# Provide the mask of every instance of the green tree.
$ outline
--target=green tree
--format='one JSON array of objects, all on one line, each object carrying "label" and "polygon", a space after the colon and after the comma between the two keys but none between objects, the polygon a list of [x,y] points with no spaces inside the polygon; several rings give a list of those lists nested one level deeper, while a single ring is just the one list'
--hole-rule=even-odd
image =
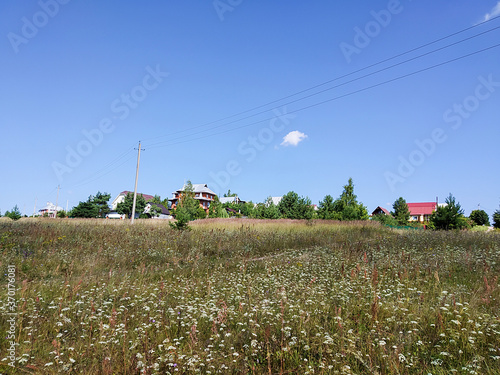
[{"label": "green tree", "polygon": [[497,209],[493,215],[493,227],[499,229],[500,229],[500,209]]},{"label": "green tree", "polygon": [[223,197],[236,197],[239,196],[235,193],[231,193],[231,191],[229,188],[228,192],[223,195]]},{"label": "green tree", "polygon": [[187,225],[190,220],[189,213],[188,215],[187,209],[181,206],[182,207],[177,207],[175,210],[175,222],[169,222],[169,226],[174,229],[179,230],[188,230],[191,228]]},{"label": "green tree", "polygon": [[96,195],[92,197],[91,198],[92,203],[97,206],[98,216],[98,217],[103,218],[110,212],[109,206],[108,203],[111,197],[111,195],[106,193],[102,193],[98,191]]},{"label": "green tree", "polygon": [[[191,221],[200,218],[201,212],[199,209],[200,207],[199,201],[195,199],[195,195],[194,190],[192,183],[188,180],[180,194],[174,214],[177,219],[179,208],[182,208],[182,216],[188,218],[188,221]],[[206,218],[206,212],[205,215]]]},{"label": "green tree", "polygon": [[314,211],[311,201],[308,197],[299,197],[297,193],[291,191],[284,195],[277,206],[277,207],[281,217],[289,219],[312,219]]},{"label": "green tree", "polygon": [[280,212],[278,208],[274,203],[271,197],[268,197],[262,208],[262,218],[267,219],[279,219],[281,216]]},{"label": "green tree", "polygon": [[483,226],[483,225],[490,226],[490,223],[488,214],[483,210],[473,210],[470,215],[469,218],[473,221],[474,225]]},{"label": "green tree", "polygon": [[[123,214],[130,218],[131,218],[133,205],[133,200],[134,194],[129,192],[125,197],[123,202],[117,204],[116,210],[119,214]],[[137,194],[136,201],[136,213],[142,214],[146,206],[146,201],[142,194]]]},{"label": "green tree", "polygon": [[158,204],[162,204],[161,196],[155,194],[153,198],[150,202],[151,203]]},{"label": "green tree", "polygon": [[330,195],[326,195],[322,201],[320,201],[318,209],[318,216],[320,219],[329,220],[335,219],[335,215],[334,202],[333,197]]},{"label": "green tree", "polygon": [[349,177],[348,184],[344,186],[344,190],[338,199],[334,203],[335,219],[344,221],[351,220],[368,220],[369,217],[367,209],[362,203],[358,203],[357,197],[354,193],[354,187],[353,183],[352,178]]},{"label": "green tree", "polygon": [[403,225],[401,226],[407,225],[410,218],[410,212],[407,204],[404,198],[400,197],[393,204],[393,210],[392,215],[398,225]]},{"label": "green tree", "polygon": [[90,197],[89,200],[85,201],[86,202],[81,202],[70,211],[70,215],[71,217],[80,218],[97,218],[98,216],[98,207],[91,202]]},{"label": "green tree", "polygon": [[386,214],[378,214],[373,216],[372,220],[377,221],[384,225],[398,226],[398,223],[394,217],[390,215]]},{"label": "green tree", "polygon": [[10,211],[6,211],[4,216],[7,217],[11,218],[13,220],[19,220],[22,216],[17,205],[15,205],[13,209],[9,212]]},{"label": "green tree", "polygon": [[57,212],[57,217],[62,218],[66,218],[68,215],[65,210],[62,210]]},{"label": "green tree", "polygon": [[220,218],[228,218],[230,217],[226,209],[223,205],[219,205],[217,208],[217,217]]},{"label": "green tree", "polygon": [[151,201],[151,206],[150,208],[148,217],[156,217],[160,216],[161,212],[162,212],[162,208],[157,205],[162,203],[152,203]]},{"label": "green tree", "polygon": [[246,203],[240,202],[239,205],[239,210],[242,216],[251,217],[252,217],[254,209],[254,203],[250,201],[251,202],[244,202]]},{"label": "green tree", "polygon": [[463,210],[460,205],[456,200],[451,193],[445,200],[446,205],[442,206],[438,206],[437,210],[433,212],[430,218],[430,224],[433,229],[441,230],[462,229],[467,227],[467,222]]},{"label": "green tree", "polygon": [[109,211],[108,202],[110,198],[110,194],[102,193],[98,192],[95,196],[90,195],[86,202],[81,202],[69,212],[69,216],[73,217],[84,218],[96,218],[100,217],[103,218]]}]

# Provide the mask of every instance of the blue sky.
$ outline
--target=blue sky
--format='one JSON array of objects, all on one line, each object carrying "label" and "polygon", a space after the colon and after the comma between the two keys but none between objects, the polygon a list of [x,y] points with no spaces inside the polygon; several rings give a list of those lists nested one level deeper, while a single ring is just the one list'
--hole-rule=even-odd
[{"label": "blue sky", "polygon": [[[254,0],[107,2],[74,0],[4,1],[0,3],[0,103],[2,183],[0,187],[0,209],[2,213],[16,205],[27,215],[51,201],[55,203],[59,184],[59,205],[70,208],[98,191],[111,193],[113,199],[122,190],[133,190],[138,141],[143,141],[138,191],[168,197],[188,179],[195,183],[207,183],[216,193],[237,192],[242,199],[258,202],[293,190],[317,203],[327,194],[337,197],[351,176],[359,199],[372,211],[379,205],[389,208],[400,195],[410,202],[443,200],[451,191],[468,214],[479,206],[491,215],[500,205],[498,162],[500,79],[500,40],[500,3],[496,0],[437,2],[428,0],[276,2]],[[388,61],[384,60],[425,45],[420,49]],[[427,44],[463,30],[463,32],[433,44]]]}]

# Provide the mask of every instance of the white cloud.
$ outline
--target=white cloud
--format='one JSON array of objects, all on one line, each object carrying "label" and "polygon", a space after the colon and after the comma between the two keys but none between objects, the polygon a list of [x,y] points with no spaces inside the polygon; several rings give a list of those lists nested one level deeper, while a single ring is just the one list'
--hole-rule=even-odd
[{"label": "white cloud", "polygon": [[498,1],[496,5],[497,6],[494,6],[492,10],[484,16],[484,20],[482,21],[487,21],[500,15],[500,1]]},{"label": "white cloud", "polygon": [[286,135],[283,139],[283,142],[280,144],[283,146],[296,146],[303,140],[308,137],[307,135],[301,132],[296,130],[297,131],[292,131]]}]

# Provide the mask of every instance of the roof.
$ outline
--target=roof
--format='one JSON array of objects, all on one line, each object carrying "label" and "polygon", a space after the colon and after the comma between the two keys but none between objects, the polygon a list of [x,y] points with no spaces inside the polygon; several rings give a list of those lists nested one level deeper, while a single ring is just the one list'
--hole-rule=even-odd
[{"label": "roof", "polygon": [[277,206],[282,199],[282,197],[271,197],[271,199],[273,203],[273,204]]},{"label": "roof", "polygon": [[436,210],[437,206],[436,202],[424,202],[420,203],[407,203],[410,213],[410,215],[429,215]]},{"label": "roof", "polygon": [[[208,186],[207,184],[192,184],[194,194],[195,193],[208,193],[214,195],[216,195],[216,193],[211,190]],[[177,190],[176,192],[181,192],[185,191],[186,187],[186,185],[185,184],[182,188]]]},{"label": "roof", "polygon": [[[142,195],[145,200],[148,201],[153,200],[154,198],[154,196],[146,194],[138,193],[136,194],[141,195]],[[125,196],[129,193],[134,194],[134,192],[130,191],[123,191],[118,195],[125,195]]]},{"label": "roof", "polygon": [[220,203],[224,204],[225,203],[237,203],[239,202],[239,198],[236,196],[232,197],[220,197],[219,199]]},{"label": "roof", "polygon": [[382,211],[383,213],[387,215],[391,215],[389,211],[386,209],[380,206],[378,206],[372,213],[372,215],[375,215],[378,211]]},{"label": "roof", "polygon": [[62,207],[58,206],[57,207],[51,202],[47,202],[47,205],[44,207],[39,209],[39,211],[62,211],[63,209]]},{"label": "roof", "polygon": [[[151,211],[151,207],[154,206],[159,207],[161,210],[160,214],[169,215],[170,215],[170,213],[169,211],[164,205],[160,204],[152,203],[143,211],[146,213],[148,213]],[[146,211],[147,208],[147,212]]]}]

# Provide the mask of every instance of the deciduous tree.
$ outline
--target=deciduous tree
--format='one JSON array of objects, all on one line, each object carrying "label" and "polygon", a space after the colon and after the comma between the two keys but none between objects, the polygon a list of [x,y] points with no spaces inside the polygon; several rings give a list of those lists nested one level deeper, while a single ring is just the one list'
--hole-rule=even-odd
[{"label": "deciduous tree", "polygon": [[482,226],[484,225],[489,226],[490,224],[489,217],[487,213],[483,210],[473,210],[470,215],[469,218],[473,221],[474,225]]},{"label": "deciduous tree", "polygon": [[497,209],[493,215],[493,224],[494,228],[500,229],[500,209]]},{"label": "deciduous tree", "polygon": [[312,219],[314,211],[311,201],[308,197],[299,197],[297,193],[291,191],[284,195],[277,206],[277,207],[281,217],[289,219]]}]

